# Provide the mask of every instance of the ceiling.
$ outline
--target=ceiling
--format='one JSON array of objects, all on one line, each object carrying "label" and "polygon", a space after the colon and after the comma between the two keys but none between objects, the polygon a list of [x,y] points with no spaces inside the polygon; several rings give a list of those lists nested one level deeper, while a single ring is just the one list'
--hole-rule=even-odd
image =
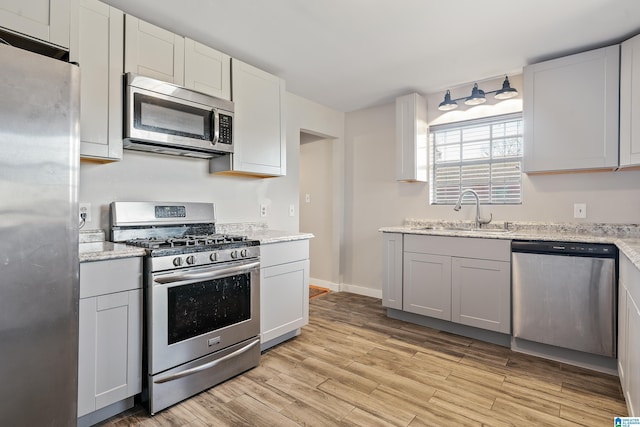
[{"label": "ceiling", "polygon": [[347,112],[391,101],[397,96],[412,92],[430,94],[460,85],[521,72],[524,65],[620,41],[640,31],[640,0],[357,0],[180,0],[104,0],[110,4],[157,25],[207,44],[234,57],[284,78],[288,91],[337,110]]}]

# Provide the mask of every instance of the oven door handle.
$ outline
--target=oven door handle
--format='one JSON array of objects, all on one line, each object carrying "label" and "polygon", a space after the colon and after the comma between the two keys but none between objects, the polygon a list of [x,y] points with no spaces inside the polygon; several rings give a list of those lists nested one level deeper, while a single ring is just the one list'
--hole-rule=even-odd
[{"label": "oven door handle", "polygon": [[238,356],[246,352],[256,345],[260,343],[260,339],[257,339],[241,348],[230,353],[229,354],[218,359],[183,371],[167,375],[154,380],[154,383],[159,384],[182,378],[211,368],[221,363]]},{"label": "oven door handle", "polygon": [[242,273],[247,272],[260,266],[260,261],[224,268],[214,268],[203,270],[196,272],[189,272],[183,273],[179,272],[167,275],[166,276],[154,277],[154,282],[161,284],[165,284],[178,282],[197,279],[198,280],[207,280]]}]

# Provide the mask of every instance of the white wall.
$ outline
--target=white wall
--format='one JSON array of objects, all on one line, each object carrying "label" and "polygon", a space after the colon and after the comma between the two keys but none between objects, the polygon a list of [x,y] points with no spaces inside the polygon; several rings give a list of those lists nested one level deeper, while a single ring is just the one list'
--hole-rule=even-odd
[{"label": "white wall", "polygon": [[[353,112],[347,114],[345,124],[346,161],[345,202],[345,243],[344,282],[353,286],[369,288],[379,295],[382,275],[380,260],[381,254],[380,227],[400,225],[406,217],[457,220],[473,220],[475,208],[465,205],[460,212],[454,212],[451,206],[429,206],[428,183],[401,183],[395,181],[394,151],[395,105],[391,103]],[[632,223],[640,222],[640,171],[622,171],[523,176],[523,205],[505,206],[482,206],[482,212],[485,217],[491,212],[495,220],[521,221]],[[443,97],[443,93],[428,96],[428,118],[430,123],[448,121],[436,107]],[[492,111],[506,108],[485,106],[474,107],[475,112],[461,109],[453,112],[460,119],[468,118],[480,109]],[[573,219],[573,203],[587,203],[587,220]],[[471,85],[451,90],[454,98],[470,93]],[[500,87],[501,79],[479,85],[487,91]],[[520,91],[522,87],[517,76],[512,79],[512,85]]]},{"label": "white wall", "polygon": [[[298,232],[299,214],[299,162],[300,128],[336,135],[341,138],[344,126],[344,114],[288,93],[285,108],[287,131],[287,176],[263,179],[244,177],[209,175],[207,160],[186,158],[125,150],[122,161],[106,164],[81,162],[79,201],[91,203],[92,221],[87,223],[85,229],[101,228],[109,231],[109,203],[113,201],[192,201],[215,202],[218,223],[266,221],[271,228]],[[268,216],[261,219],[259,208],[263,203],[268,205]],[[292,203],[295,207],[295,216],[289,217],[289,207]]]},{"label": "white wall", "polygon": [[[312,233],[315,237],[310,241],[310,275],[315,280],[332,281],[333,266],[333,236],[332,231],[334,230],[332,181],[333,173],[333,139],[320,139],[300,144],[300,231]],[[309,198],[309,203],[305,200],[307,194]]]}]

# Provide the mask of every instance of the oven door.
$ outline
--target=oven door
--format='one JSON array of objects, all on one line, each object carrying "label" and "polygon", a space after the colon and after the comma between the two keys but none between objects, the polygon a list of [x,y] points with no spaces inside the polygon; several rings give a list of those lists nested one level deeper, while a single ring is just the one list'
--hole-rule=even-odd
[{"label": "oven door", "polygon": [[152,273],[148,298],[148,329],[149,373],[153,375],[217,351],[259,335],[260,329],[259,296],[259,261],[254,259],[213,266],[209,266],[162,273]]}]

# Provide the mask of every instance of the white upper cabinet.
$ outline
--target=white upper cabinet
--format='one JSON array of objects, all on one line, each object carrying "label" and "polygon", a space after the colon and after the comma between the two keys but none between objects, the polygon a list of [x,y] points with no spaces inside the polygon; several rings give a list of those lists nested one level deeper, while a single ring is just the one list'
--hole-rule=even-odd
[{"label": "white upper cabinet", "polygon": [[81,83],[81,157],[102,160],[120,160],[122,156],[122,114],[123,102],[122,79],[123,57],[124,17],[122,12],[96,0],[79,0],[77,19],[72,20],[72,35],[70,49],[70,59],[80,64],[82,76]]},{"label": "white upper cabinet", "polygon": [[185,55],[184,86],[188,88],[227,100],[231,99],[230,57],[229,56],[207,46],[185,37]]},{"label": "white upper cabinet", "polygon": [[234,104],[234,155],[211,159],[209,171],[214,172],[260,176],[275,176],[286,175],[286,132],[284,122],[285,81],[276,76],[232,58],[231,62],[232,84],[232,100]]},{"label": "white upper cabinet", "polygon": [[621,48],[620,93],[620,166],[635,166],[640,165],[640,34],[622,43]]},{"label": "white upper cabinet", "polygon": [[19,33],[69,49],[70,37],[70,20],[71,0],[3,0],[0,6],[0,26]]},{"label": "white upper cabinet", "polygon": [[231,99],[230,57],[218,51],[191,39],[183,37],[127,14],[125,33],[125,59],[124,70],[189,88],[213,96],[229,100]]},{"label": "white upper cabinet", "polygon": [[524,153],[523,162],[524,172],[569,171],[609,168],[614,170],[618,164],[619,73],[620,46],[615,45],[524,67]]},{"label": "white upper cabinet", "polygon": [[125,50],[124,71],[133,73],[184,86],[184,74],[185,42],[183,37],[134,17],[130,15],[125,16]]},{"label": "white upper cabinet", "polygon": [[427,104],[426,99],[417,93],[414,93],[396,98],[396,180],[401,181],[415,181],[428,182],[428,158],[427,139],[428,135],[427,116]]}]

